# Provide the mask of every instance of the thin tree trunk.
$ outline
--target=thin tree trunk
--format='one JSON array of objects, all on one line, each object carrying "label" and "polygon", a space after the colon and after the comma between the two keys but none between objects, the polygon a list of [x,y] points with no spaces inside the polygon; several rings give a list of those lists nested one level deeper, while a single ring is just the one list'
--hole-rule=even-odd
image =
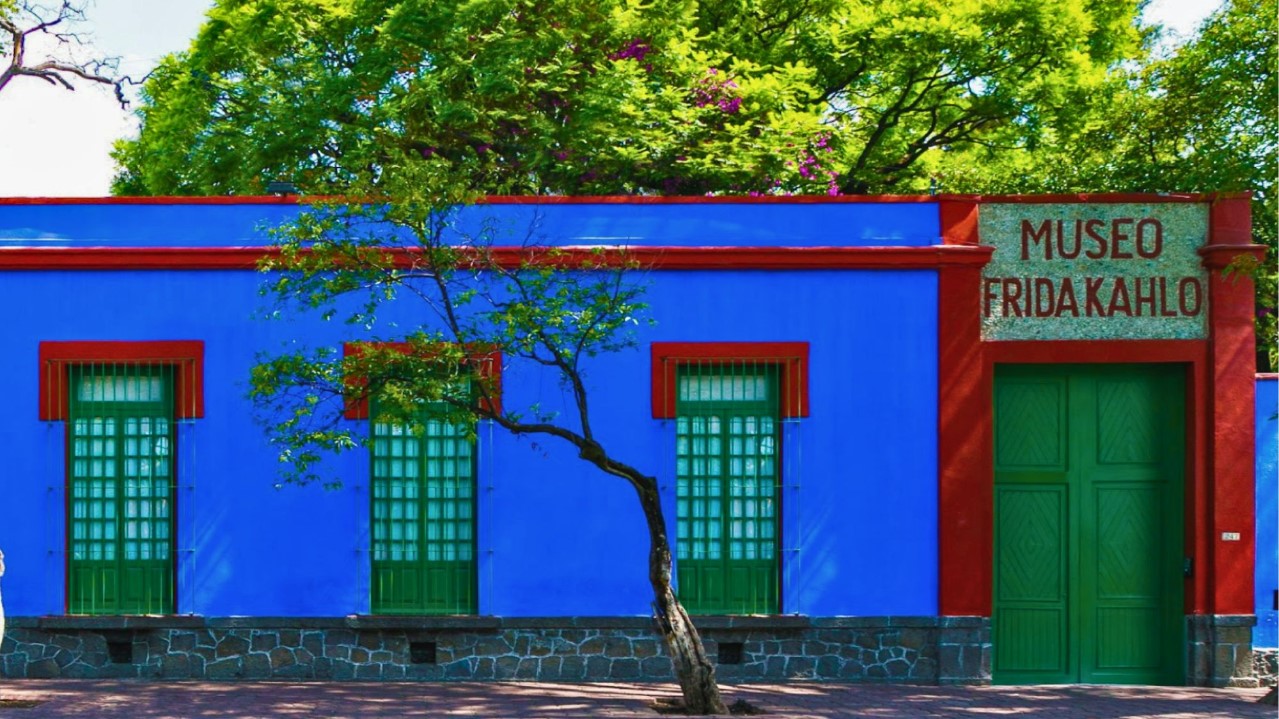
[{"label": "thin tree trunk", "polygon": [[650,535],[649,576],[655,599],[654,608],[655,619],[672,662],[674,672],[681,689],[686,709],[691,714],[728,714],[716,681],[714,665],[710,662],[697,630],[676,596],[671,583],[672,557],[656,480],[650,477],[643,477],[636,485]]},{"label": "thin tree trunk", "polygon": [[[2,647],[3,643],[5,628],[5,616],[2,601],[0,601],[0,647]],[[5,574],[4,555],[0,550],[0,578]]]}]

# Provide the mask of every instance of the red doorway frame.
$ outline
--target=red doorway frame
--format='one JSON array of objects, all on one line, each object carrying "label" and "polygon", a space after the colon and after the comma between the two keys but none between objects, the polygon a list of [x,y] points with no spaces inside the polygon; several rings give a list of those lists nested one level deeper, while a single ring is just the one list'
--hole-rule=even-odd
[{"label": "red doorway frame", "polygon": [[[1222,271],[1239,255],[1260,256],[1264,248],[1252,244],[1249,195],[1197,196],[1179,198],[1123,195],[991,198],[990,202],[1210,202],[1208,244],[1200,250],[1209,273],[1209,337],[1205,340],[982,342],[980,322],[981,266],[944,266],[939,269],[939,437],[939,614],[951,616],[991,616],[993,569],[993,366],[1004,363],[1177,363],[1187,366],[1185,551],[1196,567],[1186,586],[1185,605],[1187,614],[1252,614],[1255,528],[1253,407],[1255,368],[1252,280],[1240,274],[1228,276]],[[938,204],[944,244],[979,246],[977,215],[983,197],[947,197]],[[1222,539],[1225,532],[1239,533],[1237,542]]]}]

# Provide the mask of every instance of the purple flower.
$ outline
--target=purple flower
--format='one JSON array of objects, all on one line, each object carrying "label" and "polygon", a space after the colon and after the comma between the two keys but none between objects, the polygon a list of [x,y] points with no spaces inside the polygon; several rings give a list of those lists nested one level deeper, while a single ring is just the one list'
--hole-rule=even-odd
[{"label": "purple flower", "polygon": [[[610,59],[615,60],[632,59],[642,63],[652,47],[645,41],[639,38],[635,38],[624,48],[608,55]],[[651,71],[651,65],[645,64],[646,69]]]}]

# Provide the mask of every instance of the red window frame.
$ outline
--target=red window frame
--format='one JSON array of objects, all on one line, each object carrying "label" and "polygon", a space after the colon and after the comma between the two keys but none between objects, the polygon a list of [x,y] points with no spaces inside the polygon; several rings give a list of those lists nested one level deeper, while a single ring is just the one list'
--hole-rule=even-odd
[{"label": "red window frame", "polygon": [[68,368],[73,365],[92,364],[145,364],[174,367],[175,419],[203,418],[204,414],[204,342],[200,340],[166,340],[162,341],[44,341],[39,344],[38,418],[45,421],[66,420],[69,412]]},{"label": "red window frame", "polygon": [[671,419],[675,418],[678,368],[685,365],[744,362],[774,365],[780,367],[781,383],[781,418],[809,417],[809,342],[654,342],[651,346],[651,411],[654,419]]}]

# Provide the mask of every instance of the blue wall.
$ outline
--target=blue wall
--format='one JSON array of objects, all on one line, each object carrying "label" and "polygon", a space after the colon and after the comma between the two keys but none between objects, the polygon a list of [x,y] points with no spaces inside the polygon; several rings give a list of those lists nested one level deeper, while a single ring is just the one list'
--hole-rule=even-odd
[{"label": "blue wall", "polygon": [[[504,244],[516,244],[534,228],[534,235],[550,244],[700,246],[926,246],[940,243],[937,204],[912,202],[885,203],[851,202],[789,204],[718,202],[713,204],[498,204],[466,207],[457,219],[459,231],[474,234],[485,225],[511,237]],[[263,229],[294,216],[298,208],[292,204],[262,205],[193,204],[185,205],[89,204],[81,205],[0,205],[0,246],[82,246],[193,247],[258,246],[270,243]]]},{"label": "blue wall", "polygon": [[1258,622],[1254,630],[1254,647],[1279,647],[1279,612],[1274,611],[1275,593],[1279,588],[1279,469],[1279,423],[1275,416],[1279,409],[1279,383],[1272,377],[1258,380],[1256,391],[1256,479],[1257,483],[1256,506],[1256,569],[1255,588]]},{"label": "blue wall", "polygon": [[[0,365],[11,407],[0,422],[5,471],[0,490],[0,544],[9,562],[4,598],[11,615],[59,614],[64,610],[63,425],[37,421],[37,352],[40,341],[198,339],[205,341],[206,414],[179,429],[178,610],[206,615],[327,616],[369,612],[367,458],[351,452],[326,465],[346,482],[341,490],[275,485],[277,462],[243,395],[255,353],[294,343],[332,346],[352,336],[348,327],[310,317],[289,321],[257,321],[259,274],[242,271],[86,271],[71,273],[6,271],[0,284],[0,306],[30,308],[12,315],[0,340]],[[816,615],[917,615],[937,612],[936,452],[936,273],[929,271],[656,271],[646,276],[654,326],[639,329],[640,349],[598,358],[590,366],[597,431],[619,457],[659,474],[670,520],[674,517],[674,426],[651,418],[648,344],[654,341],[807,341],[811,348],[810,417],[786,425],[783,504],[783,611]],[[647,614],[646,533],[631,491],[622,481],[597,473],[553,441],[517,439],[489,426],[481,426],[479,487],[480,613],[506,616]],[[549,240],[580,243],[592,237],[641,237],[650,244],[931,244],[937,240],[935,204],[839,205],[691,205],[549,206],[542,222]],[[272,206],[0,206],[0,242],[11,245],[228,245],[261,243],[252,228],[289,210]],[[504,370],[504,405],[512,410],[536,402],[553,409],[565,399],[555,379],[515,364]],[[403,303],[385,311],[383,319],[410,321],[418,308]],[[508,206],[517,219],[530,208]]]}]

